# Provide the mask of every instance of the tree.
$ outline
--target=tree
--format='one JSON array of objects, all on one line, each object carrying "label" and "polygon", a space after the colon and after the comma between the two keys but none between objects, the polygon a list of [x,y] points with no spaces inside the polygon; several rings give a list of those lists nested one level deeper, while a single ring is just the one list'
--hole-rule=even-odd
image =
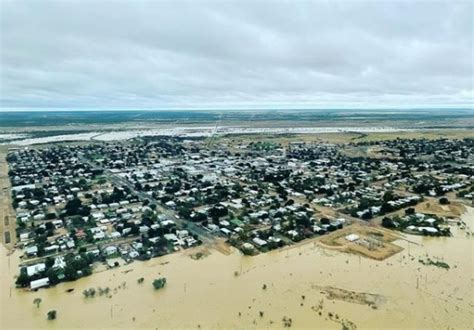
[{"label": "tree", "polygon": [[446,205],[450,204],[450,202],[447,197],[443,197],[439,199],[439,203],[442,205]]},{"label": "tree", "polygon": [[37,307],[38,309],[40,305],[42,301],[42,300],[41,298],[35,298],[33,301],[33,305],[34,303]]},{"label": "tree", "polygon": [[48,269],[52,267],[54,267],[52,266],[56,263],[55,262],[54,258],[50,257],[47,257],[45,261],[46,268],[48,268]]},{"label": "tree", "polygon": [[361,219],[365,220],[369,220],[373,218],[373,214],[370,208],[369,210],[363,213],[361,217]]},{"label": "tree", "polygon": [[107,181],[104,177],[100,177],[97,182],[99,185],[102,185],[106,183]]},{"label": "tree", "polygon": [[57,315],[57,311],[55,310],[50,310],[52,311],[48,311],[47,315],[47,319],[50,320],[55,320]]},{"label": "tree", "polygon": [[321,218],[320,221],[321,224],[330,224],[330,220],[327,218]]},{"label": "tree", "polygon": [[305,228],[309,228],[311,226],[311,222],[310,218],[305,215],[305,216],[298,217],[296,220],[296,224]]},{"label": "tree", "polygon": [[395,226],[394,222],[389,218],[388,217],[384,217],[382,220],[382,226],[386,228],[394,228]]},{"label": "tree", "polygon": [[21,270],[19,275],[16,281],[16,284],[21,287],[27,287],[30,282],[29,277],[26,272],[26,268]]},{"label": "tree", "polygon": [[66,214],[71,216],[74,215],[88,216],[90,213],[90,207],[86,206],[83,206],[81,200],[77,198],[75,198],[67,202],[66,207],[65,205]]},{"label": "tree", "polygon": [[395,195],[394,195],[393,191],[388,191],[384,193],[383,197],[383,201],[386,202],[390,201],[394,199],[395,199]]},{"label": "tree", "polygon": [[158,278],[160,279],[155,279],[152,284],[153,284],[154,289],[157,290],[161,289],[162,288],[166,285],[166,278]]},{"label": "tree", "polygon": [[69,201],[68,201],[65,207],[66,210],[68,215],[72,215],[77,214],[78,209],[82,206],[82,203],[80,199],[76,198],[73,199]]}]

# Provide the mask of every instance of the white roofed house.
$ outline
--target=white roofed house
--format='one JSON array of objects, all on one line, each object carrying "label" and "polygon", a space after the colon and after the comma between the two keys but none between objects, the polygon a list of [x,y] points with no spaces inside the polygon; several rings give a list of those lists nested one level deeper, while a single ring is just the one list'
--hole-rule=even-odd
[{"label": "white roofed house", "polygon": [[189,232],[186,230],[178,230],[176,233],[179,238],[181,238],[181,239],[186,237],[189,236]]},{"label": "white roofed house", "polygon": [[255,244],[260,247],[262,247],[268,244],[267,243],[265,240],[264,240],[257,237],[252,240],[254,244]]},{"label": "white roofed house", "polygon": [[93,219],[97,221],[97,220],[104,219],[105,217],[104,213],[100,212],[94,212],[96,213],[92,213],[91,215]]},{"label": "white roofed house", "polygon": [[101,240],[105,239],[105,234],[101,231],[102,232],[97,232],[94,234],[93,235],[94,240]]},{"label": "white roofed house", "polygon": [[23,242],[28,240],[30,236],[30,233],[21,233],[20,236],[20,241],[22,241]]},{"label": "white roofed house", "polygon": [[44,220],[45,219],[45,215],[42,213],[40,213],[35,215],[34,214],[33,219],[38,221],[40,220]]},{"label": "white roofed house", "polygon": [[359,236],[356,234],[350,234],[346,236],[345,235],[345,239],[350,242],[354,242],[358,240],[359,240]]},{"label": "white roofed house", "polygon": [[64,269],[66,267],[66,263],[63,256],[60,256],[56,257],[54,262],[53,269]]},{"label": "white roofed house", "polygon": [[105,254],[109,256],[114,254],[117,253],[117,247],[115,246],[107,246],[104,250]]},{"label": "white roofed house", "polygon": [[165,203],[165,205],[171,208],[172,208],[176,207],[176,203],[173,201],[169,201]]},{"label": "white roofed house", "polygon": [[46,264],[44,263],[41,263],[26,267],[26,272],[29,277],[33,276],[46,270]]},{"label": "white roofed house", "polygon": [[111,233],[110,236],[111,238],[116,239],[121,237],[121,236],[120,232],[116,231],[115,231]]},{"label": "white roofed house", "polygon": [[36,246],[31,246],[27,247],[25,251],[26,255],[31,257],[36,256],[37,256],[38,251],[38,247],[35,245]]},{"label": "white roofed house", "polygon": [[35,290],[41,287],[43,287],[48,286],[50,282],[48,277],[44,277],[46,278],[43,278],[36,280],[30,282],[30,286],[31,290]]}]

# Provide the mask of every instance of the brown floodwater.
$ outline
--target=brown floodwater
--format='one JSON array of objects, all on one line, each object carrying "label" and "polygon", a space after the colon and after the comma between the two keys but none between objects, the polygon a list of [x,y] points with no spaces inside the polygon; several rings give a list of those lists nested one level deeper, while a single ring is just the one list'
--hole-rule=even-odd
[{"label": "brown floodwater", "polygon": [[[394,242],[404,247],[403,251],[383,261],[377,261],[345,253],[323,249],[312,242],[299,246],[252,257],[245,257],[235,250],[228,256],[214,250],[204,259],[194,260],[189,257],[189,251],[124,266],[111,270],[101,272],[80,280],[33,292],[15,289],[13,284],[17,269],[18,254],[7,257],[5,249],[1,246],[1,288],[0,329],[45,327],[54,329],[77,328],[107,328],[112,327],[135,328],[284,328],[283,318],[292,319],[292,328],[341,328],[341,322],[355,324],[359,328],[468,328],[472,329],[474,313],[473,288],[474,281],[473,240],[463,231],[454,229],[454,238],[431,238],[416,236],[406,236],[412,243],[402,240]],[[340,293],[351,291],[370,297],[378,297],[376,308],[357,300],[344,299]],[[110,287],[111,297],[101,296],[85,299],[81,291],[91,287]],[[452,267],[448,270],[432,266],[422,265],[418,260],[427,256],[444,260]],[[167,277],[167,286],[155,292],[150,282],[157,277]],[[463,219],[474,227],[474,208],[469,208]],[[46,321],[46,312],[57,309],[57,320]],[[333,296],[323,292],[328,286],[335,289]],[[38,309],[32,302],[38,296],[42,301]],[[145,278],[144,284],[137,284],[137,278]],[[74,287],[74,292],[65,292]]]}]

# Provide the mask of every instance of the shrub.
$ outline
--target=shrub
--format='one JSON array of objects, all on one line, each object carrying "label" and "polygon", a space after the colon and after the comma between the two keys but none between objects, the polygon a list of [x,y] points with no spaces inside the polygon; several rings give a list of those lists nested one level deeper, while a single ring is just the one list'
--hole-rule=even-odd
[{"label": "shrub", "polygon": [[158,278],[160,279],[155,279],[152,284],[153,284],[154,289],[157,290],[161,289],[162,288],[166,285],[166,278]]},{"label": "shrub", "polygon": [[56,310],[50,310],[52,311],[48,311],[47,315],[47,319],[50,320],[55,320],[57,315],[57,314]]},{"label": "shrub", "polygon": [[451,203],[450,202],[448,199],[449,198],[443,197],[439,199],[439,203],[442,205],[446,205]]}]

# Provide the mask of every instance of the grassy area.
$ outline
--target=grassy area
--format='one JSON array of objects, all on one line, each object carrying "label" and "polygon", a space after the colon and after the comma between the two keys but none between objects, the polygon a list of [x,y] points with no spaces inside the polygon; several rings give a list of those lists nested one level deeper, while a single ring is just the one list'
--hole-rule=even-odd
[{"label": "grassy area", "polygon": [[407,139],[418,139],[422,138],[429,139],[435,139],[444,138],[453,139],[474,138],[474,131],[463,129],[445,129],[441,130],[426,130],[372,133],[345,132],[341,133],[326,133],[304,134],[282,134],[278,135],[272,134],[248,134],[223,136],[216,138],[214,142],[229,143],[233,144],[238,143],[246,144],[259,141],[267,143],[272,142],[285,146],[293,142],[320,143],[331,143],[338,144],[377,141],[384,140]]},{"label": "grassy area", "polygon": [[474,130],[455,129],[457,130],[428,130],[410,131],[398,132],[376,133],[370,133],[360,137],[354,140],[353,142],[363,142],[372,141],[389,140],[393,140],[398,138],[403,139],[418,139],[422,138],[427,139],[435,139],[444,138],[453,139],[474,138]]}]

